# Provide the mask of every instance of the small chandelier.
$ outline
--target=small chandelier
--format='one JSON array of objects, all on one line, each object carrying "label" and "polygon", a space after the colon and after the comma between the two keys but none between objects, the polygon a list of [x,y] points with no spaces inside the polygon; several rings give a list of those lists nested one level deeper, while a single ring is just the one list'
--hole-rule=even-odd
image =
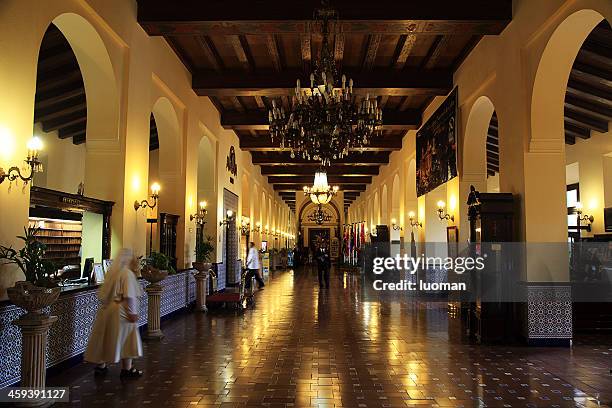
[{"label": "small chandelier", "polygon": [[379,132],[382,125],[382,109],[378,107],[376,98],[370,99],[369,94],[359,104],[355,103],[353,96],[353,80],[342,75],[340,84],[336,64],[329,43],[329,19],[338,17],[335,10],[325,7],[314,12],[322,27],[323,42],[319,58],[315,63],[315,70],[310,75],[310,87],[302,89],[300,79],[296,81],[295,94],[289,104],[289,112],[283,107],[278,107],[274,99],[269,114],[270,133],[272,140],[280,140],[281,149],[289,149],[291,158],[300,157],[304,159],[319,161],[322,166],[328,166],[335,160],[345,157],[351,149],[362,148],[369,144],[372,137]]},{"label": "small chandelier", "polygon": [[327,180],[327,175],[324,171],[320,171],[315,173],[314,183],[312,187],[303,186],[304,196],[309,196],[311,200],[314,204],[321,205],[328,204],[337,193],[339,190],[338,186],[329,187]]},{"label": "small chandelier", "polygon": [[321,205],[318,205],[316,209],[309,215],[308,214],[308,219],[310,222],[314,222],[318,225],[322,225],[324,223],[331,221],[332,217],[332,216],[325,211],[323,210]]}]

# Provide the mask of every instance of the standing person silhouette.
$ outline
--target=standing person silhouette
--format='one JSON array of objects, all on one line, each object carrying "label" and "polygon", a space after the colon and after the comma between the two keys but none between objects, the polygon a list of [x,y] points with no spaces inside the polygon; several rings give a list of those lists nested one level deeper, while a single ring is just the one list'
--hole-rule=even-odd
[{"label": "standing person silhouette", "polygon": [[323,245],[321,245],[316,254],[316,260],[318,268],[318,279],[320,288],[327,287],[329,290],[330,284],[329,274],[331,265],[331,259],[326,247]]},{"label": "standing person silhouette", "polygon": [[265,284],[259,272],[261,267],[260,265],[259,254],[255,246],[254,242],[250,242],[250,246],[246,262],[246,266],[248,270],[246,277],[246,285],[250,288],[251,279],[254,275],[259,287],[257,288],[262,289],[265,285]]}]

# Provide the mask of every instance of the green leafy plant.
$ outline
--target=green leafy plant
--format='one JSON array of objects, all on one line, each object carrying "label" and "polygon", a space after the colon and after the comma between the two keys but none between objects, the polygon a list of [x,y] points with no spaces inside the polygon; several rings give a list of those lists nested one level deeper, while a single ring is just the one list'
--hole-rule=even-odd
[{"label": "green leafy plant", "polygon": [[0,263],[5,264],[15,264],[21,269],[25,276],[27,281],[37,286],[52,287],[57,286],[50,276],[53,271],[54,265],[51,261],[43,259],[46,249],[46,245],[38,240],[36,236],[39,230],[38,228],[24,228],[24,235],[16,237],[23,242],[23,248],[17,250],[13,248],[0,245]]},{"label": "green leafy plant", "polygon": [[214,252],[213,239],[211,236],[207,236],[205,240],[201,239],[196,244],[195,250],[195,254],[196,262],[211,262],[212,253]]},{"label": "green leafy plant", "polygon": [[148,258],[145,259],[145,265],[160,270],[167,270],[169,274],[173,274],[177,272],[174,269],[171,264],[171,259],[165,254],[153,251]]}]

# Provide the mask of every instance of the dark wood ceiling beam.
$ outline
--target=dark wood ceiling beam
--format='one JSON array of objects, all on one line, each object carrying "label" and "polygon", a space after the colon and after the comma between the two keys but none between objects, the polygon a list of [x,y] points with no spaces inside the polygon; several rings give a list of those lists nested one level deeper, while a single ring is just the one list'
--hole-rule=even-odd
[{"label": "dark wood ceiling beam", "polygon": [[416,42],[416,35],[412,34],[406,35],[401,35],[396,48],[393,65],[393,68],[398,69],[403,69],[408,57],[409,57]]},{"label": "dark wood ceiling beam", "polygon": [[564,123],[565,134],[577,138],[586,139],[590,138],[590,129],[580,126],[571,123],[566,120]]},{"label": "dark wood ceiling beam", "polygon": [[612,106],[612,91],[593,86],[583,82],[574,79],[570,77],[567,87],[567,93],[581,98],[588,101],[596,103],[600,103],[608,106]]},{"label": "dark wood ceiling beam", "polygon": [[335,35],[334,50],[334,58],[336,63],[339,68],[343,67],[342,66],[344,55],[345,39],[345,35],[342,33],[336,33]]},{"label": "dark wood ceiling beam", "polygon": [[421,65],[421,69],[430,69],[436,66],[440,57],[441,57],[442,53],[447,46],[450,40],[450,36],[446,35],[439,35],[436,39],[431,46],[429,51],[423,61]]},{"label": "dark wood ceiling beam", "polygon": [[58,137],[61,139],[65,139],[70,138],[85,132],[86,130],[86,124],[85,122],[81,122],[70,126],[59,129],[58,133]]},{"label": "dark wood ceiling beam", "polygon": [[[280,142],[278,139],[273,142],[269,134],[265,136],[240,136],[240,149],[246,151],[281,151]],[[374,137],[367,146],[360,148],[355,148],[350,150],[357,151],[392,151],[401,150],[402,146],[402,135],[394,136]]]},{"label": "dark wood ceiling beam", "polygon": [[[293,184],[312,185],[313,181],[313,177],[305,176],[294,176],[290,177],[284,176],[268,176],[268,184]],[[328,175],[328,184],[371,184],[372,178],[368,176],[354,177],[347,177],[332,175]]]},{"label": "dark wood ceiling beam", "polygon": [[362,69],[368,71],[366,70],[371,70],[374,64],[382,36],[381,34],[371,34],[368,38],[368,42],[364,58],[362,65]]},{"label": "dark wood ceiling beam", "polygon": [[[589,83],[593,85],[597,85],[607,87],[612,87],[612,70],[608,70],[602,69],[595,67],[576,61],[572,67],[571,72],[571,77],[580,81]],[[612,64],[609,65],[612,67]]]},{"label": "dark wood ceiling beam", "polygon": [[80,103],[76,104],[65,107],[52,112],[37,114],[39,112],[35,112],[35,122],[41,122],[45,123],[55,119],[59,119],[68,115],[75,112],[79,112],[86,111],[87,106],[85,100]]},{"label": "dark wood ceiling beam", "polygon": [[605,133],[608,131],[608,120],[601,120],[589,115],[574,111],[566,107],[564,111],[565,121],[583,127],[598,131],[598,132]]},{"label": "dark wood ceiling beam", "polygon": [[66,85],[60,88],[57,88],[47,92],[37,93],[35,97],[35,109],[45,108],[85,94],[84,86],[82,81],[78,81]]},{"label": "dark wood ceiling beam", "polygon": [[[303,191],[303,184],[289,184],[287,185],[284,184],[280,185],[274,185],[273,187],[275,191]],[[364,184],[357,184],[345,185],[339,184],[340,191],[351,191],[360,192],[365,191],[367,186]]]},{"label": "dark wood ceiling beam", "polygon": [[571,95],[567,94],[565,98],[565,107],[584,114],[588,114],[592,116],[596,117],[602,120],[612,120],[612,107],[608,107],[600,104],[593,103]]},{"label": "dark wood ceiling beam", "polygon": [[275,34],[271,34],[266,36],[266,42],[267,48],[275,70],[278,71],[282,71],[284,67],[279,52],[278,44],[276,38]]},{"label": "dark wood ceiling beam", "polygon": [[[269,120],[267,111],[247,111],[243,113],[226,111],[221,114],[221,124],[225,129],[246,130],[254,129],[255,130],[269,130]],[[416,109],[408,109],[403,111],[387,110],[383,110],[383,129],[417,129],[421,124],[422,117],[420,111]]]},{"label": "dark wood ceiling beam", "polygon": [[[301,167],[293,166],[289,167],[273,166],[265,166],[261,166],[261,175],[276,176],[302,176],[307,175],[313,177],[317,169],[310,167]],[[325,170],[328,175],[342,175],[347,177],[368,175],[371,176],[379,175],[379,170],[378,166],[347,166],[335,165]]]},{"label": "dark wood ceiling beam", "polygon": [[311,68],[312,53],[311,36],[310,34],[303,34],[300,36],[301,52],[302,60],[304,72],[310,72]]},{"label": "dark wood ceiling beam", "polygon": [[73,144],[78,145],[85,143],[86,143],[86,136],[85,132],[83,132],[74,136],[73,137]]},{"label": "dark wood ceiling beam", "polygon": [[[230,71],[221,73],[209,70],[195,71],[192,81],[192,87],[198,96],[262,96],[275,97],[292,95],[298,78],[302,80],[302,85],[307,86],[303,73],[296,71],[257,73],[247,74],[243,72]],[[449,70],[414,70],[398,72],[397,70],[385,69],[379,69],[368,72],[345,72],[347,76],[353,78],[355,84],[354,93],[358,95],[388,95],[392,96],[413,95],[445,95],[452,89],[453,73]]]},{"label": "dark wood ceiling beam", "polygon": [[213,69],[218,71],[224,68],[223,61],[211,40],[209,36],[204,35],[202,36],[197,36],[196,39],[197,42],[209,63],[213,68]]},{"label": "dark wood ceiling beam", "polygon": [[87,110],[82,110],[80,111],[74,112],[42,123],[42,127],[44,132],[50,132],[76,124],[86,122],[87,118]]},{"label": "dark wood ceiling beam", "polygon": [[[214,34],[222,35],[237,34],[303,33],[310,29],[313,11],[320,6],[318,1],[287,2],[278,0],[254,3],[248,0],[204,2],[197,0],[186,0],[170,3],[165,0],[138,0],[137,20],[149,35],[191,35]],[[337,24],[336,32],[350,33],[407,34],[413,33],[446,34],[458,33],[465,34],[499,34],[512,19],[512,0],[500,0],[493,2],[482,0],[441,0],[425,2],[408,2],[392,0],[384,0],[356,5],[350,0],[338,0],[333,2],[333,6],[338,9],[342,20]]]},{"label": "dark wood ceiling beam", "polygon": [[[308,160],[300,158],[291,158],[290,152],[251,152],[252,160],[253,164],[259,165],[278,166],[311,166],[316,168],[320,168],[320,162],[312,160]],[[374,152],[364,153],[352,152],[346,156],[333,162],[335,166],[340,165],[362,166],[381,165],[389,163],[389,152]]]},{"label": "dark wood ceiling beam", "polygon": [[86,100],[85,95],[79,95],[75,97],[64,101],[59,103],[42,108],[35,109],[35,122],[39,121],[41,117],[42,118],[48,117],[51,118],[51,115],[56,114],[62,115],[60,114],[67,109],[69,109],[78,106],[86,105]]}]

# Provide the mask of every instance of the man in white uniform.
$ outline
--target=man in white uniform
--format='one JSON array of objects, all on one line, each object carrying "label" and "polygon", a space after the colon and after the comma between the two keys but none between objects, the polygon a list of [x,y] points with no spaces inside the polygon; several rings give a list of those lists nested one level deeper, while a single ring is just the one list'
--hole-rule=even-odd
[{"label": "man in white uniform", "polygon": [[265,286],[264,282],[259,272],[260,268],[260,263],[258,250],[255,248],[255,244],[251,241],[249,251],[247,256],[246,265],[248,272],[246,276],[246,284],[250,287],[251,278],[255,275],[255,278],[258,283],[258,288],[261,289]]}]

